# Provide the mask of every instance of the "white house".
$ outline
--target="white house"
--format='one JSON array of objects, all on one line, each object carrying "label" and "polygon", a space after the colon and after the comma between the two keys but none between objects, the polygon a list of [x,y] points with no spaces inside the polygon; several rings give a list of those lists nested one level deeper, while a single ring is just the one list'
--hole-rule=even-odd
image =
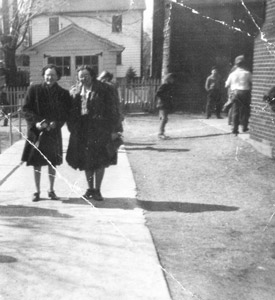
[{"label": "white house", "polygon": [[60,85],[67,88],[75,82],[75,71],[78,66],[84,64],[90,65],[96,69],[99,73],[105,69],[113,73],[115,78],[125,77],[128,68],[132,67],[140,77],[141,72],[142,56],[143,12],[145,9],[145,0],[66,0],[64,5],[56,5],[50,10],[39,15],[32,20],[30,31],[31,42],[31,46],[24,50],[23,54],[29,55],[30,59],[30,81],[33,83],[41,82],[41,70],[47,63],[53,63],[60,67],[63,75],[60,81]]}]

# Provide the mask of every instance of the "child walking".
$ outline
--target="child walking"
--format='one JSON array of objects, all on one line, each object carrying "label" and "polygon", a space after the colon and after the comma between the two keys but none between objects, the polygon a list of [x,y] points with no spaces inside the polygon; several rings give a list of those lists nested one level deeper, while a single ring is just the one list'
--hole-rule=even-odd
[{"label": "child walking", "polygon": [[166,139],[167,137],[165,134],[165,127],[168,121],[168,114],[172,112],[173,106],[173,95],[175,78],[174,74],[170,73],[166,75],[167,76],[163,79],[163,83],[159,88],[156,94],[157,104],[156,102],[156,107],[159,111],[159,115],[160,123],[158,137],[161,139]]}]

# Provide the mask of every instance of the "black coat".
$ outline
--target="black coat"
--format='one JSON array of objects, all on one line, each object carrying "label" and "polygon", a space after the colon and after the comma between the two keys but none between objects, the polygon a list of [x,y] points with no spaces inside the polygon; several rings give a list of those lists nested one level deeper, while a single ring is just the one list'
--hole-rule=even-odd
[{"label": "black coat", "polygon": [[[64,124],[67,121],[71,105],[71,99],[68,91],[55,84],[50,88],[45,84],[39,84],[30,86],[27,92],[22,110],[27,122],[27,136],[28,140],[26,141],[22,156],[22,161],[26,161],[27,165],[39,166],[48,165],[50,160],[51,165],[59,165],[63,162],[62,155],[62,141],[61,128]],[[39,131],[36,127],[36,123],[41,121],[44,120],[49,123],[53,121],[57,123],[55,129]],[[37,147],[43,154],[43,155],[35,148]]]},{"label": "black coat", "polygon": [[76,86],[76,90],[72,98],[72,108],[68,124],[68,127],[71,133],[67,152],[66,159],[69,165],[76,169],[83,170],[93,170],[108,166],[112,164],[116,164],[116,152],[113,148],[111,135],[114,131],[119,119],[119,116],[117,108],[111,92],[107,85],[96,80],[92,86],[92,90],[87,102],[88,115],[81,115],[81,100],[80,89]]}]

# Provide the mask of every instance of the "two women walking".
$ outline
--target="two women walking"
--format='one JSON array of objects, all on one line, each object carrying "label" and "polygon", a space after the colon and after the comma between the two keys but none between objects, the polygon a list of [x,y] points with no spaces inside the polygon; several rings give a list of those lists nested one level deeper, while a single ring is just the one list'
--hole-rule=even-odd
[{"label": "two women walking", "polygon": [[96,80],[96,73],[88,66],[82,66],[77,70],[78,80],[76,85],[71,89],[71,93],[60,87],[57,83],[61,76],[57,67],[53,65],[48,65],[41,71],[44,78],[44,83],[30,86],[27,93],[23,107],[23,112],[27,121],[28,129],[27,139],[23,153],[22,160],[28,165],[33,166],[36,191],[33,196],[33,201],[40,201],[40,188],[41,166],[48,166],[49,179],[50,185],[48,193],[49,198],[53,200],[59,199],[54,190],[54,185],[56,170],[56,166],[63,162],[62,155],[62,140],[61,129],[66,121],[70,132],[70,136],[66,159],[69,165],[75,169],[84,170],[87,179],[88,189],[84,195],[85,199],[103,200],[100,190],[104,174],[105,168],[112,164],[116,164],[116,151],[109,151],[112,147],[112,135],[119,118],[112,96],[105,84]]}]

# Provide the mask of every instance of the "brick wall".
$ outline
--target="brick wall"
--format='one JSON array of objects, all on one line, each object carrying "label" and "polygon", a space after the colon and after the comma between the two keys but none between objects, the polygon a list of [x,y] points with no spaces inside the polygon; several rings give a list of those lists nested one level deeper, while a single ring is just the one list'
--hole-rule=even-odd
[{"label": "brick wall", "polygon": [[[270,106],[263,102],[263,95],[267,93],[270,88],[275,85],[275,29],[274,25],[275,19],[275,0],[267,0],[266,7],[266,15],[265,22],[261,30],[262,34],[259,34],[255,41],[253,71],[253,78],[252,99],[250,123],[250,138],[263,146],[266,150],[270,152],[270,156],[274,158],[275,156],[275,113],[271,111]],[[268,40],[264,42],[263,38]]]}]

